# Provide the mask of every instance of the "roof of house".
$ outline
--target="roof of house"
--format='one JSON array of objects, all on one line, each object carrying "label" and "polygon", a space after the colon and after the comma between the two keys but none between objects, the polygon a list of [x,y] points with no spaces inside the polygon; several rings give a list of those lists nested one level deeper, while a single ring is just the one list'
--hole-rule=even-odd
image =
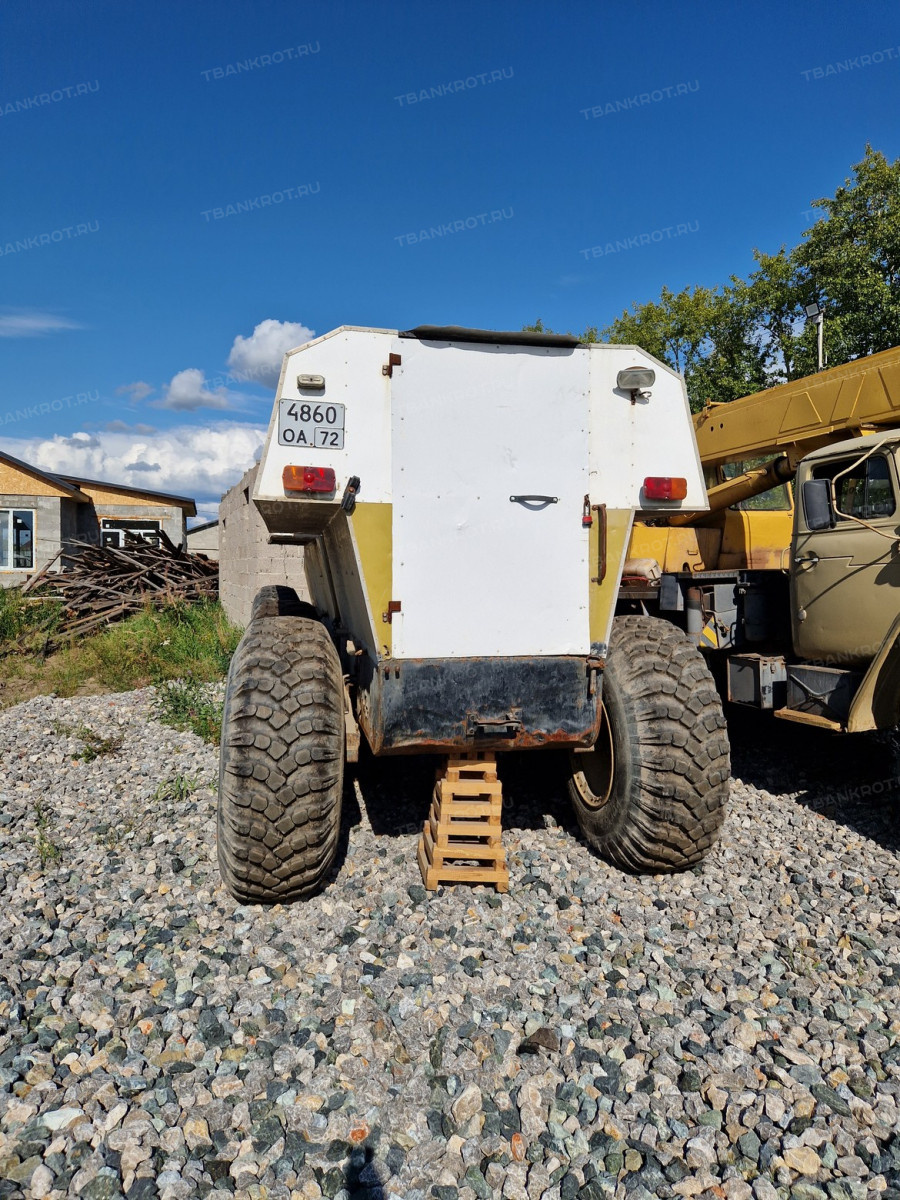
[{"label": "roof of house", "polygon": [[68,481],[63,477],[44,470],[21,460],[0,449],[0,459],[19,469],[48,483],[64,492],[69,497],[79,502],[84,503],[88,502],[89,498],[80,492],[75,481]]},{"label": "roof of house", "polygon": [[196,503],[192,498],[109,482],[53,473],[16,458],[0,449],[0,459],[21,470],[61,490],[69,498],[82,503],[89,502],[90,497],[81,490],[82,485],[99,487],[114,491],[142,497],[183,508],[188,516],[196,516]]},{"label": "roof of house", "polygon": [[203,531],[218,526],[219,522],[217,518],[200,524],[195,525],[187,530],[187,535],[189,536],[198,532]]},{"label": "roof of house", "polygon": [[196,504],[193,498],[141,488],[111,482],[65,475],[60,478],[77,487],[85,486],[93,486],[157,500],[189,510],[186,515],[196,515]]}]

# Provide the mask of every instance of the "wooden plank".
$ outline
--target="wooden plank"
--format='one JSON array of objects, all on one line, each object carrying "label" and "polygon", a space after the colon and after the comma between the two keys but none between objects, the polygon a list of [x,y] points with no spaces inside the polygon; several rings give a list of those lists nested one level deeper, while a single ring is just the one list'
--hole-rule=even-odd
[{"label": "wooden plank", "polygon": [[837,732],[841,732],[844,728],[840,723],[820,715],[786,708],[782,708],[773,712],[776,718],[787,720]]},{"label": "wooden plank", "polygon": [[488,781],[468,780],[450,781],[443,779],[438,781],[437,786],[442,796],[446,793],[471,797],[482,796],[500,799],[502,795],[502,786],[499,781],[492,782]]},{"label": "wooden plank", "polygon": [[433,825],[429,822],[423,828],[422,838],[427,858],[432,864],[453,859],[469,859],[477,861],[505,861],[505,848],[500,840],[494,839],[492,844],[482,841],[477,842],[469,840],[447,841],[440,835],[440,831],[436,834]]},{"label": "wooden plank", "polygon": [[424,885],[427,890],[434,890],[438,887],[438,882],[432,868],[427,859],[424,844],[424,836],[419,841],[417,849],[417,859]]},{"label": "wooden plank", "polygon": [[456,821],[449,823],[439,823],[432,813],[429,818],[429,826],[434,842],[441,845],[448,844],[447,839],[451,837],[462,837],[469,840],[478,839],[483,839],[486,845],[499,845],[502,838],[502,830],[498,824],[486,822],[474,822]]},{"label": "wooden plank", "polygon": [[505,862],[505,849],[502,845],[496,846],[488,846],[483,843],[462,841],[445,844],[433,842],[430,829],[425,829],[425,837],[429,860],[435,865],[442,865],[447,862],[457,860],[480,862]]},{"label": "wooden plank", "polygon": [[490,782],[496,782],[498,777],[495,768],[481,767],[476,764],[465,764],[463,765],[448,765],[445,769],[443,776],[449,782],[457,782],[465,780],[482,780]]},{"label": "wooden plank", "polygon": [[40,582],[50,569],[58,560],[63,552],[61,547],[52,558],[32,576],[28,580],[21,589],[21,594],[25,595]]},{"label": "wooden plank", "polygon": [[455,801],[451,799],[444,801],[435,801],[433,807],[440,819],[444,819],[449,814],[455,817],[464,818],[472,818],[489,817],[499,820],[501,815],[501,802]]},{"label": "wooden plank", "polygon": [[504,868],[484,867],[483,868],[446,866],[442,867],[426,868],[426,889],[431,890],[444,883],[466,883],[494,885],[499,892],[508,892],[508,871]]},{"label": "wooden plank", "polygon": [[494,752],[489,750],[470,750],[448,755],[448,764],[453,765],[460,765],[480,764],[494,766],[496,765],[496,756]]},{"label": "wooden plank", "polygon": [[433,863],[434,855],[433,856],[434,842],[430,829],[427,824],[423,830],[422,839],[426,856],[430,864]]}]

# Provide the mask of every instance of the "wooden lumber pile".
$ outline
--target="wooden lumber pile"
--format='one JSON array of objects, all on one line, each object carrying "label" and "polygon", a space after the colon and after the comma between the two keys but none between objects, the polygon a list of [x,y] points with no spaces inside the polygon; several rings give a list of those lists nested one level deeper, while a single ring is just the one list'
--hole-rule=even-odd
[{"label": "wooden lumber pile", "polygon": [[[65,542],[59,553],[23,586],[21,594],[60,601],[62,605],[61,619],[54,630],[53,641],[88,634],[105,625],[140,611],[149,604],[159,607],[178,602],[189,603],[218,597],[218,563],[203,556],[182,551],[165,536],[159,547],[134,537],[125,547],[99,546],[75,540]],[[65,566],[60,572],[51,570],[61,557]]]}]

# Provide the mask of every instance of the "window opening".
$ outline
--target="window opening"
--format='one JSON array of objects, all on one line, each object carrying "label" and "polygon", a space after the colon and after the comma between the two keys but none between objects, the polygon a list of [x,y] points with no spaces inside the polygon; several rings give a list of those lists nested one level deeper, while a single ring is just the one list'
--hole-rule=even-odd
[{"label": "window opening", "polygon": [[35,514],[33,510],[0,509],[0,569],[34,569],[34,528]]}]

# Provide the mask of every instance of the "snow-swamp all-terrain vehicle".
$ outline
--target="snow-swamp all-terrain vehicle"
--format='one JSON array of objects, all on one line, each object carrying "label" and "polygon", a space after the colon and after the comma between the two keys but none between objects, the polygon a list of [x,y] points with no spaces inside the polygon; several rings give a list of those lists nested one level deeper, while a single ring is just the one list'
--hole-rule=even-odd
[{"label": "snow-swamp all-terrain vehicle", "polygon": [[581,344],[573,337],[429,327],[406,332],[343,327],[286,355],[253,496],[273,541],[302,543],[310,605],[289,588],[263,588],[229,672],[223,721],[218,834],[220,867],[227,888],[243,901],[278,902],[308,895],[323,884],[336,854],[345,759],[353,760],[361,731],[375,755],[423,752],[469,761],[505,750],[556,748],[570,752],[570,793],[585,840],[612,863],[630,871],[674,871],[699,862],[716,838],[728,792],[729,754],[720,700],[698,647],[669,621],[641,615],[614,616],[635,511],[647,518],[706,507],[706,491],[682,378],[636,347]]}]

